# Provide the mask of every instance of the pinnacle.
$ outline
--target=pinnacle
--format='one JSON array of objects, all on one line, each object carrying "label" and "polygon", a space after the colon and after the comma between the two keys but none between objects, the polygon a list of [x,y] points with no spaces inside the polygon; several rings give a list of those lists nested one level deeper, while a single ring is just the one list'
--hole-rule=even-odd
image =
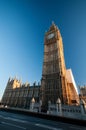
[{"label": "pinnacle", "polygon": [[58,29],[58,28],[55,24],[53,20],[52,23],[52,24],[49,30],[51,31],[54,30]]}]

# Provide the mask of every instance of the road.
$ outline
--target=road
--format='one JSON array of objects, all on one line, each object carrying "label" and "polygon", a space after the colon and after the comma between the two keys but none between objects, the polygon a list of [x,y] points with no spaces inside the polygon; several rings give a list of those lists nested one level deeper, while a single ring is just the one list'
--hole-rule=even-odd
[{"label": "road", "polygon": [[33,117],[20,114],[16,114],[7,112],[0,111],[0,130],[83,130],[81,129],[86,130],[86,127],[74,125],[65,123],[52,121],[44,119],[37,118]]}]

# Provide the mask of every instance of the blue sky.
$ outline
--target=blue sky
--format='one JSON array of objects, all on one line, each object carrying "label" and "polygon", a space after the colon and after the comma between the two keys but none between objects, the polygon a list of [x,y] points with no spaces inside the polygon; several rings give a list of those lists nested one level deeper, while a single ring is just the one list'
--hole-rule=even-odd
[{"label": "blue sky", "polygon": [[43,46],[44,41],[44,37],[45,31],[47,31],[51,25],[53,20],[60,30],[63,40],[65,58],[66,66],[67,68],[71,68],[73,72],[75,80],[77,85],[82,85],[86,84],[86,0],[0,0],[0,99],[2,95],[6,86],[9,77],[15,78],[13,77],[17,76],[19,80],[21,78],[23,83],[28,81],[31,84],[35,81],[39,82],[41,78],[42,72],[43,54],[44,44]]}]

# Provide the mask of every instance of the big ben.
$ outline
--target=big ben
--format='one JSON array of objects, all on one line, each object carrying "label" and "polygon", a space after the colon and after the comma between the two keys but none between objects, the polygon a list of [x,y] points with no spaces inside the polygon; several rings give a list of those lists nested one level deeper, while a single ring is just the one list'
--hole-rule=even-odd
[{"label": "big ben", "polygon": [[[69,84],[68,86],[66,75],[66,69],[64,57],[63,44],[61,35],[59,30],[57,26],[53,23],[52,23],[51,27],[49,29],[45,34],[44,41],[44,52],[43,67],[42,74],[41,87],[41,91],[40,96],[42,101],[43,107],[45,107],[46,108],[48,104],[48,101],[51,101],[53,105],[54,104],[55,104],[58,98],[60,98],[62,103],[65,104],[70,104],[70,94],[68,92],[69,89],[68,88]],[[76,95],[78,94],[75,91]]]}]

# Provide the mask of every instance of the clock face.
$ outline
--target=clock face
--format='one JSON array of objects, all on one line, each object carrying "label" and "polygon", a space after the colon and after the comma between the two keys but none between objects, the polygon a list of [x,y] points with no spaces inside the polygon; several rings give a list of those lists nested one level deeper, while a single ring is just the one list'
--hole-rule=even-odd
[{"label": "clock face", "polygon": [[54,37],[54,33],[52,33],[48,35],[47,38],[50,39]]}]

